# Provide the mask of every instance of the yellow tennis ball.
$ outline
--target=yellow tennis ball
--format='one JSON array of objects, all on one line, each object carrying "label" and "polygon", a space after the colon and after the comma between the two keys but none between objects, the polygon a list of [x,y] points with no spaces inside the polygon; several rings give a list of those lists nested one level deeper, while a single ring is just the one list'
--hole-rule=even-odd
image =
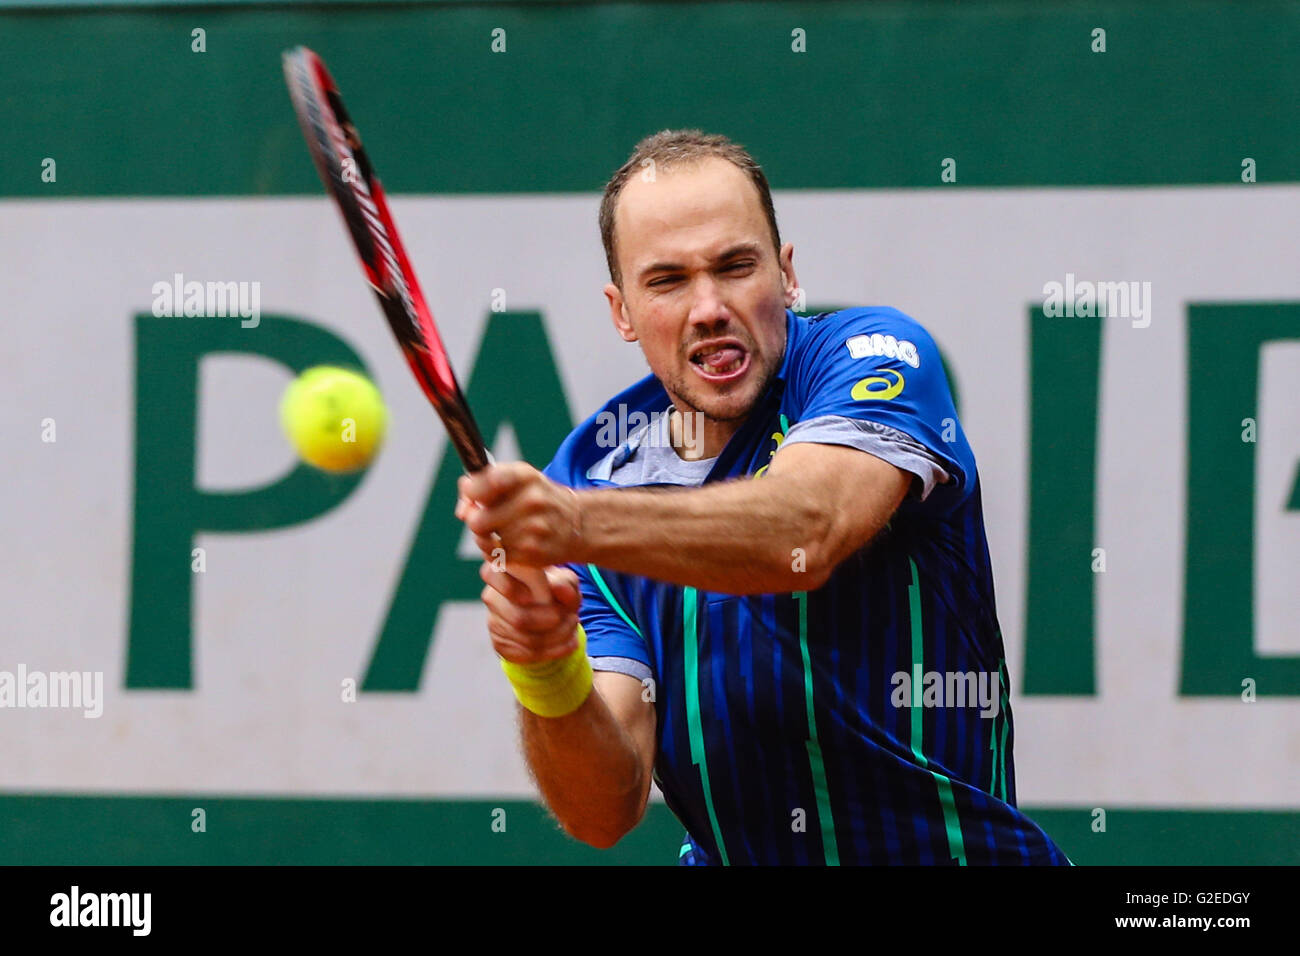
[{"label": "yellow tennis ball", "polygon": [[288,439],[303,460],[320,469],[331,472],[350,472],[366,467],[382,443],[387,423],[387,411],[379,391],[369,379],[359,373],[338,367],[318,366],[305,371],[286,388],[280,406],[281,424]]}]

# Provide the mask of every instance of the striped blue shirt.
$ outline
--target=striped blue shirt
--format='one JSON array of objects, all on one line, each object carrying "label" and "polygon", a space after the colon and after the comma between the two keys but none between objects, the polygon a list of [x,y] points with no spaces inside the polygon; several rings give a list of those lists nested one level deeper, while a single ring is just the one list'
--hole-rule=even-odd
[{"label": "striped blue shirt", "polygon": [[[689,864],[1068,864],[1065,854],[1016,807],[1010,686],[998,622],[975,460],[959,423],[937,348],[920,324],[893,309],[856,308],[806,319],[787,311],[787,349],[775,379],[708,470],[704,483],[760,475],[796,424],[846,420],[911,445],[917,459],[948,480],[936,484],[923,466],[901,465],[922,478],[878,537],[839,566],[824,586],[812,591],[742,596],[710,592],[579,565],[588,654],[601,660],[635,662],[654,680],[658,744],[653,777],[688,832],[680,861]],[[617,487],[610,474],[632,451],[608,445],[610,417],[661,414],[671,400],[652,375],[618,395],[568,436],[546,473],[573,488]]]}]

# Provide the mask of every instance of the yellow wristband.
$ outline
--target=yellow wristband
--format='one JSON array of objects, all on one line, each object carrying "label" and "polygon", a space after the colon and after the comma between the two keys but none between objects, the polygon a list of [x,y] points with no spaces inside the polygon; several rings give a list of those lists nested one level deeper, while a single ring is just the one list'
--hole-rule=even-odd
[{"label": "yellow wristband", "polygon": [[593,674],[586,652],[586,634],[580,624],[577,629],[578,646],[574,652],[564,658],[535,664],[518,664],[501,659],[501,666],[520,704],[533,713],[543,717],[561,717],[576,711],[590,694],[593,684]]}]

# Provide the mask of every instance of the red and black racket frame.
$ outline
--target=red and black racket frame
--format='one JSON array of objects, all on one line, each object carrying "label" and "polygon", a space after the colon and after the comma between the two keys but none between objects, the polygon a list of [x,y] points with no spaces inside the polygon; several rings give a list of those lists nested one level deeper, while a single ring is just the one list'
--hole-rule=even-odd
[{"label": "red and black racket frame", "polygon": [[467,472],[475,472],[487,466],[492,460],[454,373],[430,311],[400,239],[383,190],[333,80],[320,57],[306,47],[298,47],[283,54],[283,66],[295,111],[322,182],[335,201],[355,245],[366,277],[420,387],[438,413]]}]

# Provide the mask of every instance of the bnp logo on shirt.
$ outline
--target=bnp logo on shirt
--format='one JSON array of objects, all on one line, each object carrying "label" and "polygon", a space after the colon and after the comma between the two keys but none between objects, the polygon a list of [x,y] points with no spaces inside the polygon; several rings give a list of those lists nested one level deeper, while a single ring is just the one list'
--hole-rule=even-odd
[{"label": "bnp logo on shirt", "polygon": [[856,359],[874,357],[896,358],[906,363],[914,369],[919,368],[920,360],[919,353],[914,343],[908,340],[900,340],[891,335],[876,333],[855,335],[846,340],[845,344],[851,356]]},{"label": "bnp logo on shirt", "polygon": [[905,382],[902,374],[895,370],[887,369],[881,369],[882,375],[876,375],[865,377],[853,385],[850,396],[857,401],[880,400],[890,400],[898,396],[903,390]]}]

